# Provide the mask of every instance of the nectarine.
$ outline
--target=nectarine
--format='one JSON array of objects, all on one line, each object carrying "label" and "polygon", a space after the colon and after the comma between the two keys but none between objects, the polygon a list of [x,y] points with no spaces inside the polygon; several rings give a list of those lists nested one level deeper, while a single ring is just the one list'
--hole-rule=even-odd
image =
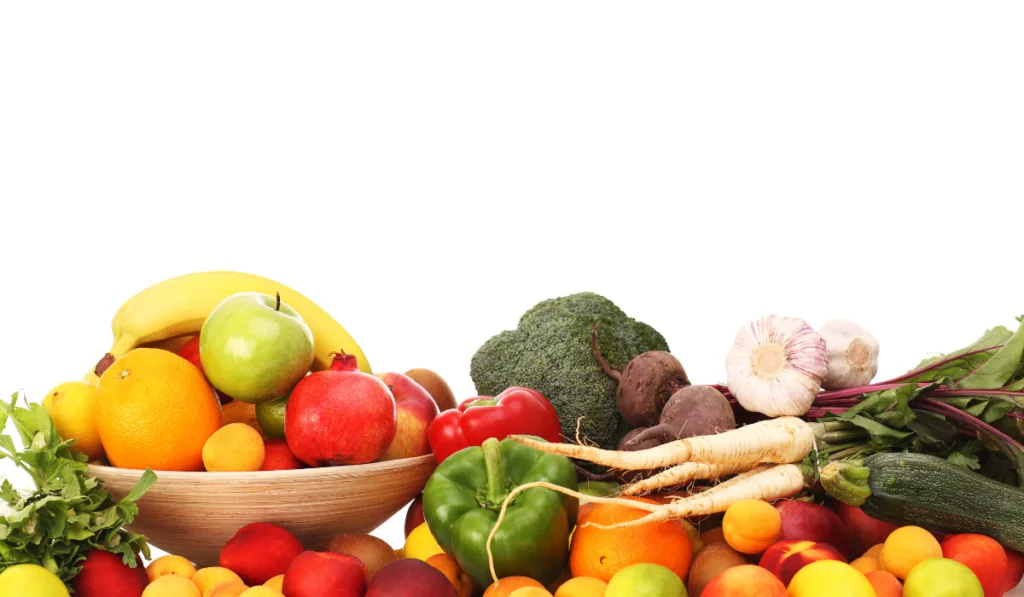
[{"label": "nectarine", "polygon": [[[443,573],[421,560],[406,558],[388,564],[375,575],[365,593],[365,597],[458,597],[455,588]],[[292,597],[286,590],[286,595]],[[293,597],[306,597],[298,595]]]},{"label": "nectarine", "polygon": [[705,588],[699,597],[787,597],[787,590],[785,585],[771,573],[761,567],[752,565],[745,565],[726,569],[712,580]]},{"label": "nectarine", "polygon": [[816,561],[825,560],[835,560],[846,563],[845,557],[835,547],[828,544],[811,541],[795,540],[782,540],[769,547],[761,557],[759,565],[772,573],[788,586],[794,575],[803,567]]},{"label": "nectarine", "polygon": [[366,586],[366,569],[361,560],[352,555],[327,552],[305,551],[296,556],[289,566],[284,578],[283,593],[289,597],[322,597],[328,595],[332,597],[363,597]]},{"label": "nectarine", "polygon": [[297,538],[284,528],[270,523],[252,523],[241,528],[220,551],[219,566],[234,571],[248,586],[261,585],[273,577],[286,572],[293,559],[305,550]]}]

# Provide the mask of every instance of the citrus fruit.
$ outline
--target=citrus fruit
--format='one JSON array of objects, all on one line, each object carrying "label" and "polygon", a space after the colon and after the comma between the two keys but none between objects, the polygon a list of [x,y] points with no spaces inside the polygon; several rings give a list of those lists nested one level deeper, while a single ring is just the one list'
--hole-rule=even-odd
[{"label": "citrus fruit", "polygon": [[904,597],[984,597],[985,594],[981,583],[978,578],[966,565],[954,560],[940,557],[926,560],[915,566],[905,578],[903,593]]},{"label": "citrus fruit", "polygon": [[[616,504],[596,504],[582,515],[574,532],[570,550],[570,566],[573,576],[593,577],[608,582],[619,571],[634,564],[646,563],[664,566],[681,578],[685,580],[692,558],[692,545],[686,530],[675,521],[656,522],[628,528],[609,530],[601,529],[587,523],[606,525],[632,521],[647,515],[647,511]],[[625,498],[654,505],[658,502],[645,498]]]},{"label": "citrus fruit", "polygon": [[100,459],[103,455],[103,450],[95,419],[97,387],[83,381],[75,381],[61,384],[50,390],[42,402],[50,417],[59,435],[65,440],[75,439],[73,449],[84,454],[91,460]]},{"label": "citrus fruit", "polygon": [[431,556],[444,552],[431,533],[426,522],[419,525],[410,533],[402,550],[404,558],[408,558],[417,559],[425,561]]},{"label": "citrus fruit", "polygon": [[135,469],[151,468],[157,471],[199,471],[203,470],[202,449],[206,441],[221,425],[220,405],[212,389],[199,370],[182,357],[168,351],[146,348],[131,350],[108,368],[100,378],[97,400],[96,418],[99,434],[109,462],[116,467]]},{"label": "citrus fruit", "polygon": [[901,580],[905,580],[912,569],[920,563],[928,559],[943,557],[941,545],[929,531],[917,526],[904,526],[893,531],[885,541],[879,557],[881,569],[891,573]]},{"label": "citrus fruit", "polygon": [[69,597],[69,592],[64,584],[57,576],[40,566],[32,564],[22,564],[9,567],[0,574],[0,595],[4,596],[33,597]]},{"label": "citrus fruit", "polygon": [[613,576],[608,585],[603,597],[686,597],[687,593],[682,581],[678,575],[664,566],[642,563],[632,565],[622,569]]},{"label": "citrus fruit", "polygon": [[273,439],[285,439],[285,414],[289,396],[286,395],[281,397],[256,405],[256,417],[260,427],[268,438]]},{"label": "citrus fruit", "polygon": [[863,573],[843,562],[835,560],[819,560],[801,568],[792,579],[788,587],[789,597],[875,597],[874,589]]}]

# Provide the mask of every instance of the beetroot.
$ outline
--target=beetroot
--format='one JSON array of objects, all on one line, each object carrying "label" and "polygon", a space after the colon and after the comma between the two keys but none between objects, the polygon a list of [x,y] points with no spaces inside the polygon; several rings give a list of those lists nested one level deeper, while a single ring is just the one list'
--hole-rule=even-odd
[{"label": "beetroot", "polygon": [[597,343],[598,323],[592,329],[592,345],[596,360],[606,374],[618,383],[616,394],[617,408],[625,421],[635,427],[644,427],[657,424],[663,408],[668,400],[677,390],[690,384],[684,368],[678,360],[668,352],[658,351],[645,352],[632,359],[620,373],[610,366],[601,354]]},{"label": "beetroot", "polygon": [[660,418],[660,423],[637,434],[623,445],[626,450],[637,450],[643,447],[652,447],[675,440],[702,435],[710,435],[735,429],[736,423],[733,410],[725,396],[714,387],[702,386],[687,386],[675,392],[663,408]]}]

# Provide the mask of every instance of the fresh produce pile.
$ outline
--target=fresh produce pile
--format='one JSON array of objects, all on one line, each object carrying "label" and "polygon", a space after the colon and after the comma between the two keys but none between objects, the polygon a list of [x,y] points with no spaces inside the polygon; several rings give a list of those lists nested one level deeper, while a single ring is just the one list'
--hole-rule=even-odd
[{"label": "fresh produce pile", "polygon": [[[853,322],[835,319],[816,328],[800,318],[767,316],[741,327],[725,360],[725,383],[696,383],[657,330],[628,316],[605,297],[586,292],[543,301],[525,313],[516,328],[485,340],[469,362],[478,395],[457,403],[443,378],[426,370],[373,375],[359,347],[336,323],[292,290],[235,274],[207,274],[227,277],[202,304],[163,318],[142,315],[157,299],[145,292],[126,303],[114,320],[115,345],[86,381],[59,386],[33,414],[32,429],[49,430],[25,451],[4,450],[43,480],[32,498],[2,489],[15,514],[0,523],[0,597],[11,574],[51,574],[80,594],[119,597],[413,597],[772,597],[999,597],[1019,585],[1024,566],[1024,318],[1015,330],[996,326],[969,346],[925,360],[894,379],[877,382],[879,341]],[[432,454],[438,466],[406,513],[406,543],[399,551],[371,535],[339,535],[317,545],[305,545],[284,527],[266,522],[245,525],[221,550],[219,566],[200,568],[179,555],[157,558],[141,573],[136,556],[148,554],[146,540],[123,531],[152,478],[116,506],[83,471],[86,458],[126,468],[226,472],[359,464]],[[80,510],[66,486],[96,493],[89,503],[118,513],[94,540],[69,531],[71,524],[39,524],[44,493]],[[17,528],[21,551],[6,549]]]}]

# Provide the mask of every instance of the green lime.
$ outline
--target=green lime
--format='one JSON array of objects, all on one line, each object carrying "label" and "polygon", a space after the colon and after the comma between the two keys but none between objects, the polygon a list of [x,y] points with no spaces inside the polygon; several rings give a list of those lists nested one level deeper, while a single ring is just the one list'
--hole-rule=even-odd
[{"label": "green lime", "polygon": [[687,592],[681,580],[674,572],[663,566],[646,563],[632,565],[622,569],[613,575],[606,588],[605,597],[687,597]]},{"label": "green lime", "polygon": [[287,395],[265,402],[261,403],[256,406],[256,418],[261,428],[267,437],[274,439],[285,439],[285,413],[289,395]]}]

